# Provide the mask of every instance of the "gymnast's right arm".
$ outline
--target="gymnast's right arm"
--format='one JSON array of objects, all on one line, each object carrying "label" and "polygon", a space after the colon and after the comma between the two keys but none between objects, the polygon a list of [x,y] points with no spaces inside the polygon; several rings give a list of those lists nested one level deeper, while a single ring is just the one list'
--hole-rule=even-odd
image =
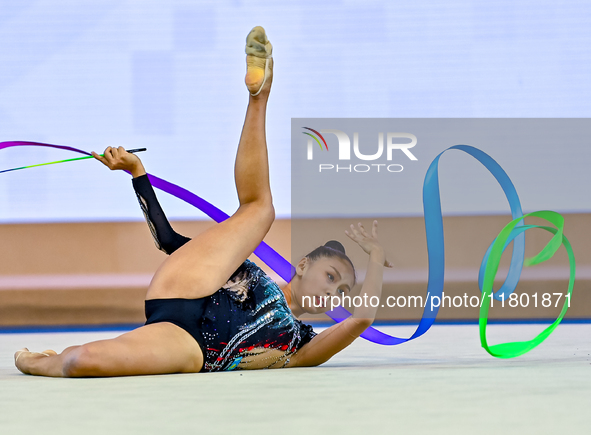
[{"label": "gymnast's right arm", "polygon": [[166,253],[171,254],[191,239],[181,235],[174,231],[166,217],[161,207],[141,161],[137,155],[126,152],[123,147],[115,148],[108,147],[104,153],[104,157],[92,152],[92,155],[112,170],[128,170],[133,176],[132,183],[142,210],[147,222],[157,248]]}]

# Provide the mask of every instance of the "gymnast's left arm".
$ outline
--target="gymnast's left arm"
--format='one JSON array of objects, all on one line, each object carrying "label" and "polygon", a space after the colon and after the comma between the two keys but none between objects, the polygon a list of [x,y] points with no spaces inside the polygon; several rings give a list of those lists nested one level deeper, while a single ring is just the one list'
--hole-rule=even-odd
[{"label": "gymnast's left arm", "polygon": [[365,303],[354,309],[352,316],[318,334],[308,343],[301,348],[292,359],[294,366],[315,366],[323,363],[348,346],[366,330],[374,322],[379,304],[374,307],[370,302],[372,296],[380,299],[382,291],[383,275],[384,266],[392,268],[392,264],[386,259],[384,250],[377,240],[377,221],[374,221],[371,235],[367,234],[360,224],[357,230],[351,224],[351,232],[346,232],[348,236],[359,244],[369,255],[369,260],[365,279],[359,295]]},{"label": "gymnast's left arm", "polygon": [[128,153],[123,147],[115,148],[108,147],[104,153],[104,157],[92,152],[92,155],[112,170],[124,170],[130,172],[133,178],[132,183],[141,208],[157,248],[169,255],[185,244],[191,239],[176,232],[172,227],[160,205],[141,160],[134,154]]}]

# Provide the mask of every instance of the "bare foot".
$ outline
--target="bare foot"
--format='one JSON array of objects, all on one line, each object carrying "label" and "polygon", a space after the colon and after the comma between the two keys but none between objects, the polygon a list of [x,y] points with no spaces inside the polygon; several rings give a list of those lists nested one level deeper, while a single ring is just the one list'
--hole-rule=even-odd
[{"label": "bare foot", "polygon": [[262,27],[258,26],[251,30],[246,40],[247,66],[247,71],[245,81],[247,87],[252,95],[256,96],[262,93],[268,94],[270,90],[272,79],[273,60],[271,56],[272,52],[272,46],[267,37],[265,31]]}]

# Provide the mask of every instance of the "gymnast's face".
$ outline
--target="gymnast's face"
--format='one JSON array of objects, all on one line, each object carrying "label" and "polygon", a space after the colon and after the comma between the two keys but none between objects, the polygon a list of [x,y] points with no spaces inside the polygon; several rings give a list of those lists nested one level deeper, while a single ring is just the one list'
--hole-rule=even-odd
[{"label": "gymnast's face", "polygon": [[345,261],[337,257],[322,257],[315,260],[310,260],[306,257],[300,261],[296,269],[296,273],[300,280],[299,284],[295,290],[294,296],[304,311],[312,314],[323,313],[331,309],[331,296],[341,297],[350,293],[355,281],[354,272],[351,266]]}]

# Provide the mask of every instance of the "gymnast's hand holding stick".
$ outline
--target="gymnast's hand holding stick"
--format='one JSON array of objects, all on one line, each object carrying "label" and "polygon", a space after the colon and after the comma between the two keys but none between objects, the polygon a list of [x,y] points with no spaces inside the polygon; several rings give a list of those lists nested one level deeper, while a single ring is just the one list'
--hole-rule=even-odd
[{"label": "gymnast's hand holding stick", "polygon": [[123,170],[131,173],[132,177],[135,178],[146,174],[145,168],[137,155],[127,152],[124,147],[121,146],[117,148],[107,147],[103,156],[98,154],[93,151],[91,153],[93,157],[100,161],[112,170]]}]

